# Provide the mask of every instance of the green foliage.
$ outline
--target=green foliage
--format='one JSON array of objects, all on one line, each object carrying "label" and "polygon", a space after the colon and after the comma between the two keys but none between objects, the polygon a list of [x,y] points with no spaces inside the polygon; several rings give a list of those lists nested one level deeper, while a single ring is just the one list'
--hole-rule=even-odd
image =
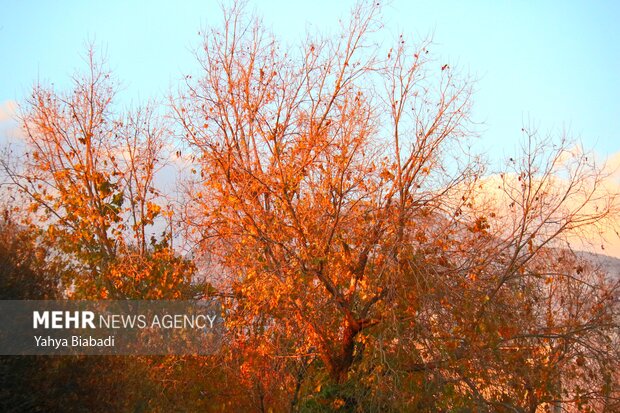
[{"label": "green foliage", "polygon": [[4,218],[0,219],[0,299],[6,300],[27,299],[31,300],[44,299],[54,299],[59,297],[58,288],[62,274],[67,274],[67,268],[61,259],[52,256],[45,247],[38,242],[37,232],[20,226],[13,222],[9,217],[8,212],[4,213]]}]

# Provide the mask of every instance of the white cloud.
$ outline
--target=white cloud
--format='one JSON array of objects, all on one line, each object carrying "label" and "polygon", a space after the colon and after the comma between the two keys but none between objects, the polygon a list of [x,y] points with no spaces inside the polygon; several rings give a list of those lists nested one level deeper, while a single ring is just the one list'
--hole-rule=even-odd
[{"label": "white cloud", "polygon": [[[558,218],[564,214],[574,212],[581,207],[576,218],[598,213],[608,207],[611,211],[608,218],[589,226],[580,228],[566,233],[564,239],[575,249],[604,254],[620,258],[620,151],[609,156],[605,163],[591,200],[585,203],[585,197],[594,184],[593,178],[589,177],[585,180],[583,188],[575,190],[569,197],[562,201],[562,206],[557,213]],[[521,194],[521,182],[517,174],[488,175],[480,181],[476,188],[473,208],[487,214],[492,212],[496,214],[495,231],[511,231],[522,213],[518,206]],[[557,204],[566,190],[568,183],[564,174],[557,174],[542,192],[553,205]],[[614,199],[612,205],[606,205],[606,200]],[[580,155],[579,149],[572,155]],[[534,187],[540,182],[534,180]],[[515,200],[517,205],[511,207]],[[568,161],[559,163],[566,165]]]},{"label": "white cloud", "polygon": [[16,118],[17,110],[18,106],[16,102],[8,99],[0,104],[0,147],[10,143],[20,143],[24,136],[22,131]]},{"label": "white cloud", "polygon": [[14,117],[16,113],[17,107],[17,102],[10,100],[3,102],[0,106],[0,123],[10,122],[14,122]]}]

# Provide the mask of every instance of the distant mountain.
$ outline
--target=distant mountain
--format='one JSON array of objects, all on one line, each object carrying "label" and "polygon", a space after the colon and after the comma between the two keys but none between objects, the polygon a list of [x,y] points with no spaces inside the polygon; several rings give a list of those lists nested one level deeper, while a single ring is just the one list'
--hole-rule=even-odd
[{"label": "distant mountain", "polygon": [[580,257],[586,259],[601,269],[609,274],[610,279],[615,280],[620,280],[620,259],[618,258],[596,253],[580,251],[576,251],[575,254]]}]

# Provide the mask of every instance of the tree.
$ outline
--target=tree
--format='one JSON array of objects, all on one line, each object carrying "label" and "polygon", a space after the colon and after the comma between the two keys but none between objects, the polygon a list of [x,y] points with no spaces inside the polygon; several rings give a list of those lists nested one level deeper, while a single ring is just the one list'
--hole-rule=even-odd
[{"label": "tree", "polygon": [[[61,377],[77,368],[94,389],[113,386],[120,396],[141,388],[146,396],[108,397],[79,386],[73,397],[94,396],[88,404],[113,409],[189,410],[408,411],[468,411],[617,410],[620,397],[618,283],[569,248],[574,236],[618,222],[617,194],[606,190],[604,169],[564,140],[553,147],[528,129],[523,149],[498,174],[487,175],[484,163],[467,149],[473,134],[470,116],[472,82],[448,64],[432,59],[430,40],[415,44],[401,34],[387,48],[374,40],[382,28],[378,3],[357,6],[335,36],[309,35],[298,49],[283,46],[238,2],[224,12],[224,24],[207,32],[198,55],[199,76],[188,76],[171,105],[182,138],[191,152],[185,197],[176,210],[168,207],[155,179],[166,158],[173,127],[161,121],[158,105],[121,113],[114,109],[115,83],[103,64],[89,52],[87,74],[75,76],[70,94],[37,84],[20,111],[26,146],[25,155],[10,154],[1,165],[28,204],[20,237],[26,248],[9,267],[33,263],[42,270],[41,286],[49,286],[48,269],[62,269],[61,292],[71,297],[158,299],[190,296],[195,263],[182,259],[172,245],[173,228],[179,227],[210,259],[209,285],[201,293],[222,299],[228,329],[222,353],[207,357],[169,357],[119,361],[103,378],[97,373],[106,360],[50,365]],[[41,404],[58,397],[53,387]]]},{"label": "tree", "polygon": [[[232,344],[240,348],[241,370],[258,396],[258,407],[289,402],[295,409],[303,398],[312,401],[321,385],[320,370],[329,373],[321,394],[331,399],[331,408],[349,408],[370,403],[382,409],[442,410],[473,406],[485,410],[536,409],[544,403],[584,400],[580,392],[563,385],[564,367],[573,365],[569,356],[579,353],[591,365],[601,356],[606,367],[597,374],[606,383],[596,396],[608,400],[618,392],[617,384],[603,378],[617,363],[616,355],[609,351],[617,324],[611,304],[614,288],[588,271],[572,273],[579,261],[556,249],[568,231],[614,219],[617,208],[612,194],[600,194],[602,174],[582,156],[561,174],[557,171],[567,147],[556,148],[549,159],[536,147],[525,148],[522,169],[505,177],[500,188],[512,202],[495,210],[479,206],[482,165],[465,151],[470,133],[471,81],[457,77],[450,66],[430,59],[428,41],[416,47],[401,35],[389,50],[372,41],[380,27],[379,6],[357,6],[335,37],[308,36],[299,49],[286,49],[238,4],[225,11],[224,25],[207,33],[197,57],[203,71],[195,78],[190,76],[173,105],[185,138],[197,159],[183,217],[190,235],[213,257],[224,276],[216,294],[225,297]],[[575,305],[579,313],[562,312],[557,317],[544,315]],[[599,343],[586,351],[582,340]]]},{"label": "tree", "polygon": [[[157,187],[156,174],[165,163],[168,131],[157,115],[155,105],[119,113],[114,110],[115,84],[109,72],[91,49],[88,54],[88,71],[73,78],[73,89],[68,93],[37,84],[28,100],[21,105],[20,119],[24,133],[24,151],[7,152],[1,163],[12,189],[0,221],[0,279],[2,299],[53,299],[76,298],[152,299],[190,297],[193,292],[190,283],[194,266],[172,248],[171,214],[164,206],[165,199]],[[0,358],[1,411],[122,411],[165,410],[168,400],[163,394],[167,385],[158,377],[157,358],[104,356],[5,356]]]},{"label": "tree", "polygon": [[[77,297],[144,298],[178,297],[184,284],[188,284],[192,270],[191,264],[177,256],[170,246],[172,228],[165,225],[170,213],[162,208],[162,195],[155,185],[155,175],[165,162],[165,144],[169,134],[158,119],[153,108],[148,107],[121,114],[114,113],[115,85],[111,75],[90,48],[88,55],[88,72],[73,77],[73,90],[69,93],[57,92],[52,88],[36,84],[30,97],[21,108],[21,121],[25,136],[26,152],[22,155],[11,152],[3,161],[4,170],[30,206],[23,224],[39,228],[49,247],[59,251],[76,270],[72,273],[80,275],[64,280],[65,288],[72,289]],[[148,236],[156,227],[159,218],[162,237]]]}]

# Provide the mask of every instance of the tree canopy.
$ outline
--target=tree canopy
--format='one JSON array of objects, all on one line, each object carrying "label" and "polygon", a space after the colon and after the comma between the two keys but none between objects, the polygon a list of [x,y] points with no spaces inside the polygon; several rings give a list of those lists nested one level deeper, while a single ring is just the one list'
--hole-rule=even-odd
[{"label": "tree canopy", "polygon": [[[223,24],[206,31],[196,55],[200,69],[186,77],[167,105],[153,105],[123,114],[114,110],[115,87],[110,74],[91,52],[87,74],[74,77],[74,89],[67,94],[38,85],[21,109],[28,150],[18,162],[4,161],[4,169],[28,202],[23,222],[45,246],[67,261],[61,292],[75,298],[128,298],[141,299],[218,297],[223,304],[227,334],[222,352],[214,357],[144,361],[140,366],[167,378],[161,389],[166,399],[149,405],[155,412],[175,400],[204,407],[196,392],[210,395],[214,410],[243,408],[264,411],[612,411],[619,407],[618,281],[570,249],[570,240],[600,226],[617,225],[618,197],[604,185],[605,170],[563,138],[552,144],[525,127],[522,152],[508,159],[504,170],[491,174],[482,159],[469,151],[476,130],[471,118],[473,80],[432,56],[430,41],[415,42],[401,34],[389,45],[376,41],[382,27],[379,3],[359,4],[335,34],[310,34],[296,46],[284,45],[238,2],[223,12]],[[187,158],[178,203],[168,202],[157,184],[157,172],[168,159],[175,160]],[[196,264],[172,244],[176,238],[194,246],[195,253],[210,257],[198,278]],[[185,146],[175,156],[174,145]],[[162,236],[147,236],[158,228]]]}]

